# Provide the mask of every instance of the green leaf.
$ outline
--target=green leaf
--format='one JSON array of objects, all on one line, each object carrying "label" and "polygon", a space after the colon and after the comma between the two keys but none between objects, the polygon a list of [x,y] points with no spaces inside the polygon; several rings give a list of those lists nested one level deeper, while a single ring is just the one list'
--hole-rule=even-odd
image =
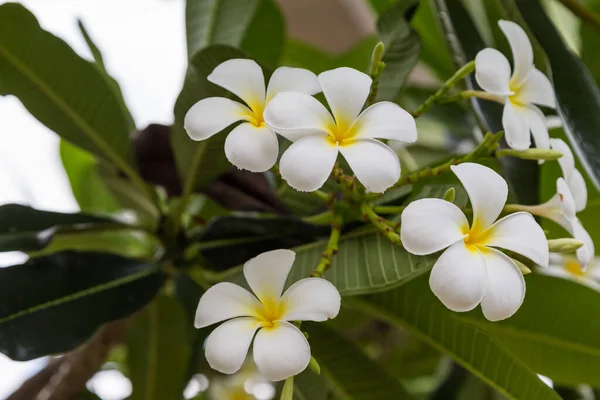
[{"label": "green leaf", "polygon": [[396,100],[410,73],[419,60],[420,40],[418,36],[409,26],[409,21],[416,6],[413,1],[399,1],[391,7],[384,13],[380,15],[377,21],[377,30],[385,48],[383,60],[385,67],[380,77],[377,100],[387,100],[392,101]]},{"label": "green leaf", "polygon": [[150,301],[164,281],[164,274],[153,265],[109,254],[88,252],[63,252],[49,256],[32,259],[25,264],[0,269],[0,351],[12,359],[22,361],[70,350],[82,343],[99,327],[106,322],[126,317]]},{"label": "green leaf", "polygon": [[305,323],[301,328],[308,333],[312,354],[317,360],[321,368],[321,372],[327,379],[339,398],[347,400],[408,399],[412,398],[405,390],[400,383],[361,351],[359,347],[321,324]]},{"label": "green leaf", "polygon": [[[600,84],[600,52],[597,51],[597,44],[600,40],[600,34],[596,29],[596,28],[584,23],[582,23],[580,27],[581,47],[580,55],[582,60],[586,65],[597,84]],[[587,8],[596,13],[600,13],[600,0],[588,0],[586,3]]]},{"label": "green leaf", "polygon": [[597,133],[600,129],[600,90],[584,63],[570,50],[554,26],[537,0],[516,1],[518,8],[527,24],[546,53],[552,72],[551,76],[557,100],[559,114],[563,122],[563,127],[572,145],[583,164],[586,171],[597,189],[600,189],[600,137]]},{"label": "green leaf", "polygon": [[49,244],[57,232],[67,230],[73,231],[84,230],[94,224],[101,224],[105,226],[118,227],[125,226],[112,219],[80,213],[76,214],[59,213],[37,210],[30,207],[16,204],[0,205],[0,252],[9,251],[34,251],[41,250]]},{"label": "green leaf", "polygon": [[121,208],[111,195],[102,179],[99,177],[97,169],[97,160],[88,152],[79,148],[64,140],[60,141],[60,154],[64,169],[70,182],[72,192],[82,211],[93,212],[114,212],[120,210]]},{"label": "green leaf", "polygon": [[[429,287],[427,276],[423,276],[394,290],[354,300],[352,305],[363,311],[388,322],[393,325],[405,328],[437,349],[446,353],[468,370],[509,398],[514,399],[542,400],[561,399],[556,393],[538,378],[534,372],[497,340],[475,325],[464,321],[464,315],[450,311],[434,296]],[[537,320],[530,320],[531,324],[535,324]]]},{"label": "green leaf", "polygon": [[241,44],[240,48],[255,60],[268,66],[273,69],[277,66],[282,54],[285,41],[285,22],[282,14],[279,8],[273,0],[261,0],[250,23]]},{"label": "green leaf", "polygon": [[119,99],[99,68],[78,56],[65,42],[41,28],[33,15],[20,4],[7,3],[0,6],[0,25],[3,29],[0,33],[0,95],[15,95],[34,117],[65,139],[114,164],[141,187],[143,183],[133,168],[133,161],[130,146],[128,121],[123,112]]},{"label": "green leaf", "polygon": [[308,368],[304,371],[295,377],[294,394],[294,400],[329,400],[329,389],[326,380],[323,375],[317,375]]},{"label": "green leaf", "polygon": [[128,363],[132,385],[131,400],[146,400],[177,399],[181,398],[190,352],[184,308],[178,300],[172,297],[160,295],[142,312],[138,315],[128,332],[127,344],[128,348]]}]

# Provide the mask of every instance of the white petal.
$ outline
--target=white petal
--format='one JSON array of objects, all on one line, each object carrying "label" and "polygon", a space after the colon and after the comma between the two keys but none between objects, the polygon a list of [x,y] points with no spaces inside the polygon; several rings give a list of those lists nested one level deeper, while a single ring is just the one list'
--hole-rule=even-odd
[{"label": "white petal", "polygon": [[369,94],[372,80],[368,75],[352,68],[344,67],[322,72],[318,77],[321,87],[334,116],[338,127],[342,131],[349,128],[359,114]]},{"label": "white petal", "polygon": [[529,206],[526,209],[536,216],[540,216],[551,220],[555,222],[566,230],[570,232],[571,226],[570,220],[566,217],[561,209],[561,196],[557,193],[550,199],[541,205]]},{"label": "white petal", "polygon": [[303,371],[309,364],[311,355],[309,345],[303,333],[298,328],[287,322],[278,320],[272,328],[264,328],[259,331],[254,341],[253,354],[256,365],[260,373],[268,379],[272,381],[280,381],[297,374]]},{"label": "white petal", "polygon": [[575,204],[575,208],[576,212],[581,212],[586,208],[588,195],[587,191],[587,187],[583,176],[579,170],[575,169],[572,174],[570,178],[567,182],[574,200]]},{"label": "white petal", "polygon": [[417,130],[414,118],[406,111],[396,104],[391,102],[384,101],[374,104],[361,113],[351,128],[351,131],[355,132],[355,138],[377,138],[394,140],[411,143],[417,140]]},{"label": "white petal", "polygon": [[241,367],[246,357],[251,342],[255,332],[260,326],[260,321],[251,317],[237,318],[226,322],[216,328],[209,336],[206,341],[205,348],[205,356],[211,368],[220,372],[227,374],[232,374],[238,371]]},{"label": "white petal", "polygon": [[520,86],[526,78],[533,65],[533,49],[528,37],[524,30],[514,22],[501,20],[498,23],[500,27],[507,39],[511,48],[514,66],[513,67],[513,73],[511,79],[511,84],[515,87]]},{"label": "white petal", "polygon": [[595,255],[595,246],[593,241],[591,237],[585,228],[584,228],[579,219],[575,219],[571,221],[571,231],[575,239],[582,241],[584,245],[576,251],[577,257],[580,264],[583,270],[585,270]]},{"label": "white petal", "polygon": [[469,228],[467,219],[463,212],[453,203],[441,199],[427,198],[411,202],[403,211],[401,217],[401,240],[404,247],[410,253],[417,255],[426,255],[439,251],[464,238],[465,233]]},{"label": "white petal", "polygon": [[505,319],[513,315],[521,305],[524,299],[525,293],[525,282],[522,273],[514,262],[509,257],[498,251],[493,249],[489,249],[483,253],[486,266],[488,283],[486,292],[481,304],[483,313],[486,318],[491,321],[497,321]]},{"label": "white petal", "polygon": [[301,68],[283,67],[276,68],[271,77],[267,88],[266,101],[268,103],[276,95],[281,92],[288,91],[305,93],[311,95],[321,92],[321,88],[316,75],[311,71]]},{"label": "white petal", "polygon": [[207,78],[211,82],[224,88],[238,96],[241,99],[251,108],[256,111],[264,109],[265,97],[265,87],[264,76],[261,68],[255,61],[247,59],[230,59],[217,66]]},{"label": "white petal", "polygon": [[245,106],[229,99],[217,97],[202,99],[189,109],[185,116],[184,123],[184,127],[190,138],[197,141],[206,139],[221,131],[234,123],[252,115],[252,111]]},{"label": "white petal", "polygon": [[518,212],[507,216],[499,220],[489,228],[489,233],[485,245],[506,249],[522,255],[528,258],[537,264],[543,267],[547,267],[549,263],[549,254],[547,240],[543,230],[535,220],[531,214],[524,212]]},{"label": "white petal", "polygon": [[525,121],[523,113],[524,107],[513,105],[510,101],[506,101],[503,110],[502,123],[505,134],[505,138],[509,147],[510,147],[516,150],[525,150],[529,148],[531,144],[531,140],[530,136],[528,123]]},{"label": "white petal", "polygon": [[280,172],[282,176],[291,187],[300,191],[313,191],[321,188],[328,178],[336,161],[338,150],[337,144],[333,144],[326,136],[308,136],[293,143],[285,152],[282,156],[280,162]]},{"label": "white petal", "polygon": [[515,96],[520,102],[527,103],[533,103],[552,108],[556,108],[556,102],[553,88],[548,78],[542,72],[535,68],[532,68],[529,72],[526,79],[518,90]]},{"label": "white petal", "polygon": [[275,165],[278,155],[278,143],[276,135],[266,126],[258,127],[251,123],[242,123],[231,131],[227,137],[225,143],[224,148],[227,159],[234,165],[239,168],[253,172],[265,172]]},{"label": "white petal", "polygon": [[339,149],[357,178],[365,187],[369,192],[382,193],[398,181],[400,177],[400,163],[397,154],[386,145],[379,141],[374,139],[361,139],[354,140],[347,144],[344,142]]},{"label": "white petal", "polygon": [[501,95],[508,95],[512,94],[509,84],[511,72],[510,66],[508,61],[504,55],[496,49],[487,48],[478,52],[475,59],[476,73],[475,77],[477,82],[481,88],[490,93]]},{"label": "white petal", "polygon": [[562,139],[558,139],[552,138],[550,142],[552,149],[558,151],[564,155],[558,159],[558,161],[566,181],[570,178],[572,174],[575,169],[575,162],[573,154],[569,146]]},{"label": "white petal", "polygon": [[198,305],[195,317],[195,328],[202,328],[227,319],[244,316],[251,316],[255,314],[255,310],[263,308],[258,300],[249,292],[240,286],[227,282],[221,282],[208,289],[201,297]]},{"label": "white petal", "polygon": [[506,181],[500,175],[490,168],[476,163],[465,163],[450,167],[461,182],[469,196],[473,210],[473,225],[471,229],[481,232],[491,226],[503,210],[508,194],[508,187]]},{"label": "white petal", "polygon": [[459,241],[451,246],[442,254],[433,267],[429,280],[430,286],[433,292],[447,308],[453,311],[462,312],[474,309],[481,301],[485,294],[487,283],[485,264],[482,256],[478,250],[467,249],[463,241]]},{"label": "white petal", "polygon": [[295,251],[284,249],[279,249],[263,253],[251,259],[245,263],[243,270],[244,275],[251,289],[263,304],[270,301],[278,301],[281,296],[287,277],[295,259]]},{"label": "white petal", "polygon": [[334,126],[334,122],[328,110],[317,100],[308,94],[293,92],[282,92],[277,95],[268,103],[264,113],[265,122],[274,130],[289,140],[294,141],[306,136],[315,135],[328,135],[330,128]]},{"label": "white petal", "polygon": [[557,194],[559,195],[560,205],[560,209],[561,211],[567,219],[571,219],[575,217],[576,213],[576,209],[575,202],[570,190],[569,186],[563,178],[557,178]]},{"label": "white petal", "polygon": [[325,279],[319,278],[306,278],[298,281],[288,288],[282,297],[282,302],[286,310],[282,319],[289,321],[325,321],[336,317],[339,312],[341,303],[341,297],[336,287],[330,282]]},{"label": "white petal", "polygon": [[549,135],[548,130],[545,123],[545,118],[543,114],[537,107],[533,106],[529,106],[521,109],[524,117],[533,137],[536,147],[542,149],[550,149],[550,139]]}]

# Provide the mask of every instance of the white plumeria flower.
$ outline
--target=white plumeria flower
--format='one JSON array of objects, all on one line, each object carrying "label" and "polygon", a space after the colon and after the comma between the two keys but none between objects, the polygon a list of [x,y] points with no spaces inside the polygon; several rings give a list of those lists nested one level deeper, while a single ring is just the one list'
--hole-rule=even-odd
[{"label": "white plumeria flower", "polygon": [[510,147],[517,150],[525,150],[531,146],[530,130],[538,148],[549,148],[549,136],[544,115],[535,104],[552,108],[556,107],[554,91],[548,78],[540,71],[534,67],[532,46],[524,30],[514,22],[500,20],[498,24],[506,37],[512,50],[513,60],[512,76],[509,62],[503,54],[495,49],[487,48],[480,51],[475,58],[477,83],[487,92],[497,97],[500,102],[504,103],[502,122],[506,140]]},{"label": "white plumeria flower", "polygon": [[292,285],[282,294],[285,283],[295,258],[295,253],[290,250],[274,250],[262,254],[248,261],[244,266],[243,273],[254,295],[240,286],[227,282],[218,283],[206,291],[200,300],[195,317],[195,328],[202,328],[222,321],[226,321],[215,329],[207,339],[205,347],[206,359],[212,368],[222,373],[231,374],[237,372],[242,365],[254,336],[253,357],[256,365],[261,374],[272,381],[279,381],[302,372],[308,365],[311,357],[309,344],[302,332],[288,321],[323,321],[336,317],[339,311],[341,299],[339,293],[333,284],[322,278],[308,278],[300,280]]},{"label": "white plumeria flower", "polygon": [[288,92],[279,93],[267,106],[264,116],[266,123],[282,136],[294,142],[282,156],[280,162],[280,173],[290,186],[300,191],[313,191],[319,189],[325,182],[333,169],[339,150],[347,161],[359,181],[371,192],[382,192],[397,182],[400,176],[400,165],[396,152],[375,138],[412,142],[417,139],[416,125],[413,117],[399,106],[390,102],[380,102],[369,107],[361,113],[370,91],[372,80],[368,75],[354,69],[343,67],[321,73],[318,79],[333,115],[316,99],[307,94]]},{"label": "white plumeria flower", "polygon": [[563,155],[558,161],[562,171],[563,176],[569,188],[574,201],[575,212],[580,212],[584,210],[587,204],[587,198],[588,196],[586,183],[584,178],[580,171],[575,168],[575,162],[573,154],[569,146],[562,140],[552,138],[550,142],[552,149],[561,152]]},{"label": "white plumeria flower", "polygon": [[600,291],[600,258],[597,257],[593,258],[588,268],[584,270],[579,262],[577,258],[568,255],[560,254],[550,254],[550,268],[539,270],[539,272],[543,274],[562,278],[572,280],[594,289]]},{"label": "white plumeria flower", "polygon": [[315,94],[321,91],[316,75],[308,70],[299,68],[281,67],[275,70],[266,89],[263,73],[260,67],[255,61],[247,59],[231,59],[219,64],[207,78],[211,82],[226,89],[244,101],[245,105],[236,101],[221,97],[212,97],[203,99],[190,108],[185,117],[184,126],[189,136],[194,140],[198,141],[207,139],[238,121],[246,121],[233,129],[226,138],[224,149],[228,160],[236,167],[254,172],[265,172],[275,165],[278,155],[278,142],[275,133],[264,123],[263,112],[269,101],[277,94],[283,91],[297,91],[310,94]]},{"label": "white plumeria flower", "polygon": [[517,212],[496,221],[506,202],[508,191],[507,183],[502,177],[490,168],[475,163],[465,163],[451,167],[469,195],[473,211],[473,220],[471,227],[463,212],[453,203],[440,199],[431,198],[414,201],[407,206],[401,217],[401,239],[406,250],[415,255],[427,255],[447,248],[433,266],[429,282],[433,292],[447,308],[459,312],[470,311],[480,304],[486,319],[493,321],[502,320],[514,314],[523,302],[525,291],[525,282],[521,272],[513,260],[494,247],[502,248],[523,255],[542,267],[548,267],[549,252],[544,232],[528,212]]}]

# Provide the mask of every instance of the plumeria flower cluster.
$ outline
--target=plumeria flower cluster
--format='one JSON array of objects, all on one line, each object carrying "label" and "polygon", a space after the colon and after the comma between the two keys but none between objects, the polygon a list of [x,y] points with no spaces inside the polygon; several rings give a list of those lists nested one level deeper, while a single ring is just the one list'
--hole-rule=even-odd
[{"label": "plumeria flower cluster", "polygon": [[550,254],[550,268],[544,269],[540,269],[539,272],[543,274],[571,280],[596,290],[600,291],[600,257],[595,257],[593,258],[586,269],[583,269],[578,259],[569,255],[561,254]]},{"label": "plumeria flower cluster", "polygon": [[[238,121],[245,121],[230,132],[225,143],[225,153],[230,162],[239,168],[262,173],[275,165],[278,155],[278,143],[275,132],[293,143],[280,158],[280,173],[290,186],[300,191],[313,191],[319,189],[328,178],[337,159],[338,152],[342,154],[358,179],[370,192],[383,192],[400,179],[400,163],[395,152],[377,139],[387,139],[410,143],[417,139],[416,125],[413,116],[392,102],[379,102],[361,112],[370,92],[372,80],[368,75],[350,68],[340,68],[324,72],[317,77],[312,72],[297,68],[280,67],[273,74],[265,93],[264,77],[260,68],[253,60],[233,59],[222,63],[209,75],[208,80],[230,91],[245,101],[246,105],[224,98],[209,98],[201,100],[188,111],[185,120],[185,129],[193,140],[204,140]],[[322,91],[331,109],[331,113],[312,95]]]},{"label": "plumeria flower cluster", "polygon": [[501,20],[498,23],[510,46],[513,58],[513,65],[512,72],[509,62],[503,54],[496,49],[488,48],[481,50],[477,55],[475,61],[477,82],[481,88],[492,95],[500,102],[504,104],[502,122],[506,140],[509,146],[516,150],[524,150],[530,147],[532,134],[536,147],[550,149],[549,137],[544,115],[536,105],[552,108],[556,107],[554,91],[548,78],[534,66],[532,45],[523,29],[514,22]]},{"label": "plumeria flower cluster", "polygon": [[324,321],[336,317],[339,311],[341,302],[340,294],[333,284],[323,278],[308,278],[297,281],[283,293],[284,286],[295,258],[295,253],[290,250],[274,250],[262,254],[250,260],[244,265],[243,272],[247,282],[253,293],[233,283],[221,282],[208,289],[200,299],[195,318],[195,328],[202,328],[225,321],[210,333],[205,345],[205,355],[210,366],[217,371],[231,375],[240,369],[253,342],[253,357],[259,372],[269,380],[280,381],[303,371],[309,364],[311,357],[310,347],[305,336],[291,321]]},{"label": "plumeria flower cluster", "polygon": [[451,167],[468,194],[472,207],[473,219],[470,225],[464,213],[452,202],[432,198],[417,200],[408,205],[401,215],[401,238],[406,251],[418,255],[427,255],[446,249],[432,268],[429,283],[433,292],[447,308],[459,312],[470,311],[480,304],[487,320],[496,321],[508,318],[516,312],[522,303],[525,295],[525,281],[519,268],[511,258],[496,248],[506,249],[526,257],[541,267],[547,267],[549,262],[548,244],[544,233],[531,214],[524,212],[514,213],[495,221],[503,210],[508,194],[508,184],[499,174],[487,167],[471,162]]}]

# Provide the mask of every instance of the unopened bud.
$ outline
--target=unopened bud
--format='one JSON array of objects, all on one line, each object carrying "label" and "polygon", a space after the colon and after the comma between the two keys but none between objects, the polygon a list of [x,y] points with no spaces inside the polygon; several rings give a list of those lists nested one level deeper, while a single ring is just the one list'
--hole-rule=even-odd
[{"label": "unopened bud", "polygon": [[317,361],[314,357],[311,357],[309,364],[310,369],[316,374],[319,375],[321,371],[320,366]]},{"label": "unopened bud", "polygon": [[520,270],[523,275],[526,275],[531,273],[532,271],[524,264],[521,261],[514,259],[513,260]]},{"label": "unopened bud", "polygon": [[581,241],[576,239],[570,238],[562,238],[556,239],[548,240],[549,251],[555,253],[570,253],[575,251],[585,244]]},{"label": "unopened bud", "polygon": [[294,376],[291,376],[285,380],[281,395],[280,400],[293,400],[294,384]]},{"label": "unopened bud", "polygon": [[448,189],[443,196],[443,199],[449,202],[454,202],[455,198],[455,194],[456,192],[454,188],[453,187],[449,189]]},{"label": "unopened bud", "polygon": [[496,151],[496,156],[499,157],[510,156],[523,159],[532,160],[556,160],[562,157],[564,155],[560,152],[555,150],[549,149],[543,149],[531,148],[526,150],[521,151],[512,149],[500,149]]},{"label": "unopened bud", "polygon": [[382,42],[378,42],[375,46],[372,53],[371,64],[371,75],[376,75],[380,66],[384,52],[385,48],[383,43]]}]

